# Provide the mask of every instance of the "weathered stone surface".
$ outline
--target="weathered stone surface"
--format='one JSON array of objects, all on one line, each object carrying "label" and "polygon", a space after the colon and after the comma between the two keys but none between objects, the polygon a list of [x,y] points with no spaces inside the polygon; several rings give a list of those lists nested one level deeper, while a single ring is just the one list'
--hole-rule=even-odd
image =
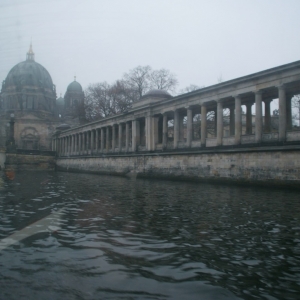
[{"label": "weathered stone surface", "polygon": [[53,156],[35,155],[30,155],[16,154],[6,153],[5,169],[8,170],[15,170],[13,171],[22,170],[35,170],[33,171],[42,170],[49,170],[54,171],[55,169],[55,157]]},{"label": "weathered stone surface", "polygon": [[62,158],[57,158],[57,168],[60,170],[82,172],[90,172],[102,174],[113,174],[118,175],[135,174],[139,177],[167,178],[172,179],[222,181],[241,183],[272,184],[276,184],[284,186],[289,186],[300,187],[300,151],[294,150],[287,151],[257,151],[226,153],[217,153],[173,154],[135,155],[106,157]]}]

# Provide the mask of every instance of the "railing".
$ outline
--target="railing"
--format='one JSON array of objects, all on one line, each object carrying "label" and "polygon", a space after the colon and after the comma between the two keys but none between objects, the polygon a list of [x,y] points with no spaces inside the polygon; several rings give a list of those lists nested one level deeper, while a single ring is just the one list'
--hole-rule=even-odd
[{"label": "railing", "polygon": [[[125,146],[120,147],[122,148],[117,147],[108,149],[103,149],[99,148],[98,150],[94,149],[87,149],[78,151],[59,153],[58,151],[58,156],[87,156],[85,155],[93,156],[114,154],[129,153],[133,153],[133,149],[130,145],[127,152]],[[190,147],[187,145],[187,141],[178,141],[176,149],[192,149],[196,150],[202,147],[200,139],[191,141],[191,145]],[[25,154],[32,155],[55,155],[55,151],[30,150],[22,149],[16,149],[13,153]],[[262,133],[262,144],[274,143],[278,142],[279,138],[277,137],[279,136],[278,132],[274,132],[270,133]],[[300,142],[300,130],[295,130],[291,131],[286,131],[286,143],[296,142],[296,143]],[[242,145],[252,144],[256,144],[255,134],[250,135],[241,135],[241,143],[238,147]],[[174,150],[174,141],[168,141],[167,144],[166,149],[163,148],[163,144],[161,143],[155,145],[155,151],[170,150]],[[229,137],[223,137],[221,146],[225,147],[228,146],[235,146],[235,136],[231,136]],[[206,148],[212,148],[217,147],[217,138],[206,138]],[[149,151],[145,145],[139,145],[137,148],[137,152],[145,152]]]}]

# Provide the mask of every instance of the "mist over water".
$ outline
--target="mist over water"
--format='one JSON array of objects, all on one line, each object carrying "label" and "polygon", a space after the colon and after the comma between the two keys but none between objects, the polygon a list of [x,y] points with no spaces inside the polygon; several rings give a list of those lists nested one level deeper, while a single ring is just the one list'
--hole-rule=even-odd
[{"label": "mist over water", "polygon": [[7,299],[268,299],[298,299],[300,294],[300,215],[299,192],[286,190],[150,180],[70,173],[22,172],[8,177],[0,173],[0,241],[33,223],[63,208],[59,227],[54,230],[56,224],[49,224],[47,229],[29,236],[19,242],[4,248],[0,252],[0,299]]}]

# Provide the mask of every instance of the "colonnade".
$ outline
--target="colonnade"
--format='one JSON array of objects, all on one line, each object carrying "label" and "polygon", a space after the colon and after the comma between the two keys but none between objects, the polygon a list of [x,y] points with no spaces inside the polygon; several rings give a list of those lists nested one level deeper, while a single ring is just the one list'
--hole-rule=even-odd
[{"label": "colonnade", "polygon": [[[291,107],[291,94],[287,94],[286,85],[279,85],[271,96],[263,90],[217,99],[210,101],[179,102],[170,109],[166,107],[155,109],[148,107],[143,108],[143,113],[138,113],[133,109],[126,116],[126,122],[123,115],[116,116],[113,123],[109,118],[101,120],[97,123],[84,125],[76,129],[71,129],[58,134],[53,137],[52,148],[61,156],[84,155],[94,155],[108,153],[127,153],[139,151],[149,151],[184,148],[211,147],[273,141],[286,142],[287,132],[292,128]],[[274,131],[271,125],[270,102],[277,97],[279,101],[278,131]],[[195,137],[195,115],[199,115],[199,136]],[[224,121],[224,108],[230,113],[226,118],[226,125]],[[213,122],[214,133],[208,130]],[[252,107],[255,103],[255,117],[252,113]],[[224,135],[224,126],[226,126],[228,134]],[[210,113],[214,115],[213,119],[207,118]],[[246,108],[245,115],[242,110],[244,104]],[[264,117],[263,114],[263,104],[264,106]]]}]

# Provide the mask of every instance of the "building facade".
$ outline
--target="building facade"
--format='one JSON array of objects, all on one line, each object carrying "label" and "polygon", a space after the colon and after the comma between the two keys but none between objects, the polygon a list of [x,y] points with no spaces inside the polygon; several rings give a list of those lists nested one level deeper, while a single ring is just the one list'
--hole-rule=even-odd
[{"label": "building facade", "polygon": [[[83,101],[84,97],[82,89],[79,83],[75,84],[77,88],[75,93],[66,92],[66,98],[62,98],[56,99],[56,88],[48,71],[40,64],[35,61],[35,56],[31,44],[25,61],[19,63],[12,68],[3,82],[0,97],[0,146],[13,146],[20,149],[51,150],[51,135],[56,131],[56,127],[67,121],[64,117],[66,115],[65,111],[70,111],[69,117],[71,122],[70,127],[79,124],[79,121],[76,110],[70,110],[70,101],[76,98],[77,104]],[[68,88],[73,86],[72,82]]]},{"label": "building facade", "polygon": [[[100,155],[107,154],[161,151],[206,148],[247,145],[260,145],[274,143],[300,143],[300,131],[292,126],[292,117],[291,98],[300,93],[300,61],[270,69],[184,94],[174,97],[161,91],[151,91],[134,104],[127,112],[67,130],[55,135],[53,139],[53,149],[61,156]],[[279,106],[276,127],[272,126],[271,101],[278,99]],[[225,108],[229,112],[225,120],[224,115]],[[197,123],[198,127],[196,136],[195,131]],[[243,105],[246,112],[241,111]],[[253,109],[256,113],[253,118]]]}]

